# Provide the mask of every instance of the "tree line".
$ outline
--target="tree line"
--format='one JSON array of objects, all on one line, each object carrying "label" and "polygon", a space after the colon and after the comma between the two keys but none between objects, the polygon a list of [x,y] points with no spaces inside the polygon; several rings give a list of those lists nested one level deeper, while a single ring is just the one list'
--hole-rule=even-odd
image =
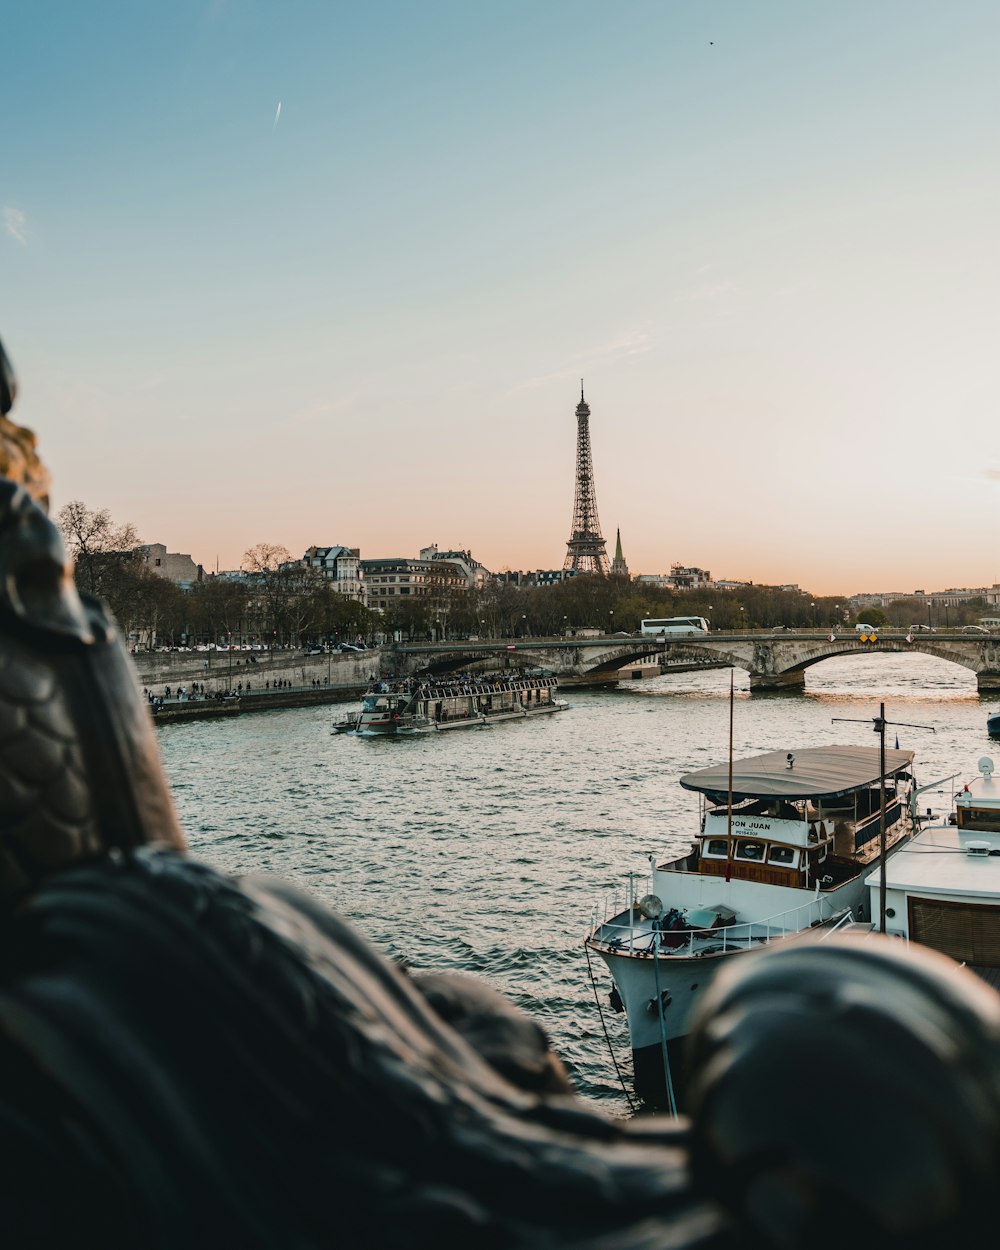
[{"label": "tree line", "polygon": [[197,642],[253,641],[290,646],[364,638],[370,642],[397,636],[406,639],[487,637],[556,636],[582,627],[635,634],[643,618],[688,615],[704,616],[712,629],[834,628],[860,619],[877,626],[925,623],[938,627],[973,622],[982,610],[981,600],[946,608],[913,598],[848,616],[848,596],[814,596],[798,589],[750,584],[730,590],[657,588],[619,576],[582,575],[549,586],[520,586],[501,577],[472,592],[449,590],[435,595],[402,597],[382,613],[336,592],[320,571],[296,562],[285,547],[261,542],[245,551],[241,581],[209,575],[186,591],[148,569],[135,527],[114,523],[107,510],[93,511],[73,500],[55,518],[75,565],[79,587],[107,601],[127,637],[141,645],[191,645]]}]

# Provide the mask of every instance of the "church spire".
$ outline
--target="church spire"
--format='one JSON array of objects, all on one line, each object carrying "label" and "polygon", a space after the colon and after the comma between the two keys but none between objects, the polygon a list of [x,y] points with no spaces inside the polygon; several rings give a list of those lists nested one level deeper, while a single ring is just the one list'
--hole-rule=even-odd
[{"label": "church spire", "polygon": [[617,534],[615,554],[611,567],[611,574],[629,578],[629,571],[625,560],[623,554],[620,533],[620,527],[616,532]]}]

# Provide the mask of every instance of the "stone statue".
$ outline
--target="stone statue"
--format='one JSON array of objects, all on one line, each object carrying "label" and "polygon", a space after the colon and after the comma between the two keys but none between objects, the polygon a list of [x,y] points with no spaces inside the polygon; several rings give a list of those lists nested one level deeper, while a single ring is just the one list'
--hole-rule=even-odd
[{"label": "stone statue", "polygon": [[[376,954],[342,919],[279,880],[226,876],[187,855],[162,775],[150,726],[113,620],[99,604],[77,594],[57,532],[32,496],[42,476],[24,463],[0,488],[0,1217],[7,1245],[47,1247],[319,1250],[330,1247],[526,1250],[712,1250],[725,1247],[925,1247],[955,1244],[988,1214],[1000,1156],[1000,999],[942,957],[895,951],[887,941],[824,943],[750,957],[718,979],[706,997],[691,1044],[690,1118],[611,1120],[577,1099],[540,1029],[475,979],[452,976],[411,977]],[[5,359],[1,395],[8,410],[15,388]]]}]

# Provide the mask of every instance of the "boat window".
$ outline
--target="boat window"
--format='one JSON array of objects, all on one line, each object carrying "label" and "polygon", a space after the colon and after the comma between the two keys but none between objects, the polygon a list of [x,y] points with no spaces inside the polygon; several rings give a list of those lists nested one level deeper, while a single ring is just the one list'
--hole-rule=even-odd
[{"label": "boat window", "polygon": [[796,860],[796,852],[793,847],[777,846],[772,846],[769,855],[769,862],[774,864],[789,865],[793,865]]},{"label": "boat window", "polygon": [[742,840],[737,843],[737,858],[749,860],[762,861],[764,858],[765,848],[765,844],[757,841]]},{"label": "boat window", "polygon": [[711,838],[706,840],[704,854],[709,857],[717,857],[726,858],[728,854],[727,839]]}]

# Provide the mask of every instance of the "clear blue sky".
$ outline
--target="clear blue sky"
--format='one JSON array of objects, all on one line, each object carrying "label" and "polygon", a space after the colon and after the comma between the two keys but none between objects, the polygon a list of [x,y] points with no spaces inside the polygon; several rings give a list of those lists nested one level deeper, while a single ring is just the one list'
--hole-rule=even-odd
[{"label": "clear blue sky", "polygon": [[559,566],[571,526],[578,377],[586,378],[600,519],[611,550],[618,526],[632,572],[664,572],[674,560],[709,568],[718,576],[798,583],[817,594],[1000,581],[995,531],[1000,502],[1000,387],[993,343],[1000,325],[999,6],[992,0],[846,0],[826,5],[777,0],[502,3],[51,3],[7,5],[0,93],[0,330],[21,379],[18,419],[35,429],[54,478],[54,508],[76,497],[209,566],[233,567],[253,542],[356,544],[365,556],[413,554],[424,544],[468,547],[491,568]]}]

